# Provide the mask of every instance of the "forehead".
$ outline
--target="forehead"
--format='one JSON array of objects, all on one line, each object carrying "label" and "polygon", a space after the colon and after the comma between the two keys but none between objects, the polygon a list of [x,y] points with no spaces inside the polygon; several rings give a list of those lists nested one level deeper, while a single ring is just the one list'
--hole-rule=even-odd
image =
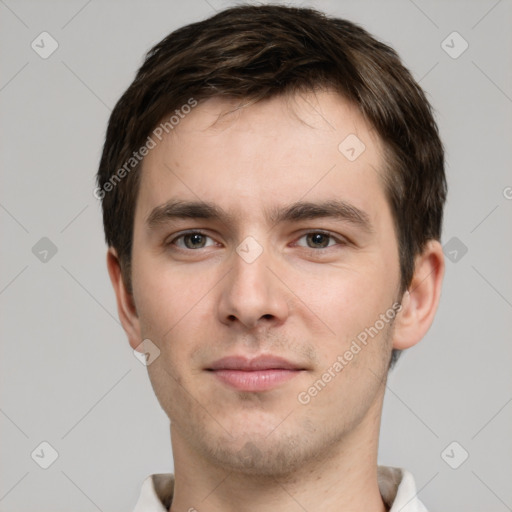
[{"label": "forehead", "polygon": [[143,163],[136,217],[147,218],[153,208],[173,198],[216,203],[240,216],[249,215],[255,217],[258,211],[300,200],[350,199],[359,208],[375,213],[385,200],[382,178],[384,164],[380,139],[355,107],[336,93],[328,91],[276,97],[241,107],[239,101],[214,98],[201,103],[180,119],[146,156]]}]

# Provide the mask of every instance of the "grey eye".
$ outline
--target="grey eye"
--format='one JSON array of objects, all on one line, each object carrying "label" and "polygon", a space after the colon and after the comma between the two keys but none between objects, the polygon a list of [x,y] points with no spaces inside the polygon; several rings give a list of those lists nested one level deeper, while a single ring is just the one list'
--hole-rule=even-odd
[{"label": "grey eye", "polygon": [[309,247],[314,248],[324,248],[328,246],[331,240],[331,235],[319,232],[318,232],[316,233],[310,233],[306,235],[306,239]]},{"label": "grey eye", "polygon": [[206,241],[206,237],[203,235],[199,233],[194,233],[192,234],[184,235],[184,241],[187,248],[192,249],[201,248],[205,246]]}]

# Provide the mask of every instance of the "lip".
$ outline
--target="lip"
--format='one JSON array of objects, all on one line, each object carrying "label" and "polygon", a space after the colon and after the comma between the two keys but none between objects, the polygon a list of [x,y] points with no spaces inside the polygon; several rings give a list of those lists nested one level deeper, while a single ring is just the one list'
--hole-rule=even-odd
[{"label": "lip", "polygon": [[227,385],[240,391],[253,392],[270,390],[282,384],[299,375],[305,368],[280,357],[268,355],[264,355],[251,359],[241,356],[232,356],[223,358],[215,362],[206,369],[222,382]]},{"label": "lip", "polygon": [[220,359],[211,364],[207,369],[212,371],[223,370],[256,371],[259,370],[300,370],[305,369],[298,365],[278,356],[266,355],[261,355],[251,359],[243,356],[231,356]]}]

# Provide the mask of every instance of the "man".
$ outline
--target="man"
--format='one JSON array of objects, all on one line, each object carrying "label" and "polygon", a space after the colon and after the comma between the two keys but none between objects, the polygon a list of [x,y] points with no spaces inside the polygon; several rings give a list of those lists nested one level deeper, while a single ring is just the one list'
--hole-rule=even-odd
[{"label": "man", "polygon": [[406,512],[426,510],[417,497],[412,474],[399,468],[377,467],[378,436],[387,373],[401,351],[418,343],[431,325],[439,300],[444,267],[440,236],[446,189],[442,147],[428,101],[394,52],[349,21],[329,18],[313,10],[276,6],[240,6],[175,31],[150,51],[135,79],[116,106],[110,119],[95,194],[102,199],[109,272],[117,298],[119,315],[132,347],[145,355],[153,388],[170,421],[175,475],[153,475],[144,484],[136,511],[329,511]]}]

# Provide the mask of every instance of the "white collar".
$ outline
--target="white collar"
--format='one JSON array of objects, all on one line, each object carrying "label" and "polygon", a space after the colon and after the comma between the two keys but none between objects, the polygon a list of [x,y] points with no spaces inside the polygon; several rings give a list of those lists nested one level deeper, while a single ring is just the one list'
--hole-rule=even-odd
[{"label": "white collar", "polygon": [[[384,502],[390,507],[390,512],[429,512],[418,498],[414,479],[411,473],[404,469],[384,466],[378,466],[378,483],[380,492]],[[172,500],[174,483],[174,476],[170,474],[154,474],[144,480],[139,499],[133,512],[167,512]]]}]

